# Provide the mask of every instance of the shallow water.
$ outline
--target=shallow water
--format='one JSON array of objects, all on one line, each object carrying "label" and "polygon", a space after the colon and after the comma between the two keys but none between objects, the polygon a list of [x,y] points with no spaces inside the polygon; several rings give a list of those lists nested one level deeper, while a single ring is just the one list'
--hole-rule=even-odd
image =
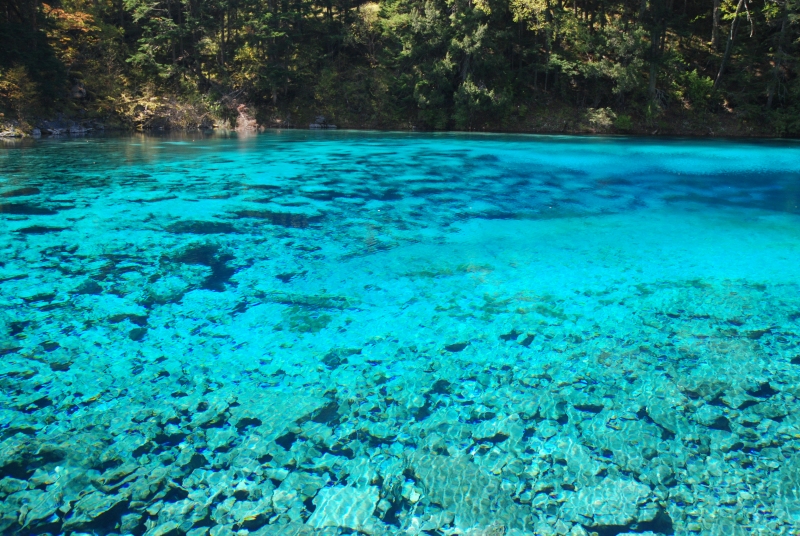
[{"label": "shallow water", "polygon": [[52,140],[0,149],[0,528],[2,534],[471,534],[799,534],[800,500],[800,144],[483,135],[422,135],[338,132],[271,132],[251,137],[134,137]]}]

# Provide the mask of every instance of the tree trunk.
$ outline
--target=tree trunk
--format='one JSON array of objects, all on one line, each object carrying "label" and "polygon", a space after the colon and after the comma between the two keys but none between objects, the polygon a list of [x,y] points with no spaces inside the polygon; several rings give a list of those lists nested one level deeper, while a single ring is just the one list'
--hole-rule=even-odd
[{"label": "tree trunk", "polygon": [[605,28],[606,18],[606,8],[604,0],[600,0],[600,26],[603,30]]},{"label": "tree trunk", "polygon": [[182,13],[183,9],[181,4],[179,2],[178,17],[179,36],[180,50],[180,55],[182,60],[185,53],[184,49],[183,36],[183,26]]},{"label": "tree trunk", "polygon": [[540,60],[540,50],[538,44],[539,38],[539,34],[540,30],[535,30],[534,35],[534,48],[535,52],[534,63],[534,91],[538,91],[538,79]]},{"label": "tree trunk", "polygon": [[736,30],[738,23],[738,15],[745,0],[739,0],[733,19],[731,23],[731,28],[725,51],[718,74],[713,85],[713,89],[717,89],[723,73],[726,64],[729,59]]},{"label": "tree trunk", "polygon": [[658,68],[656,59],[652,58],[650,63],[649,76],[648,90],[648,94],[650,101],[655,101],[656,93],[656,85],[658,73]]},{"label": "tree trunk", "polygon": [[775,65],[773,71],[773,79],[769,89],[767,107],[768,109],[772,108],[775,93],[776,93],[779,81],[781,62],[783,55],[783,47],[782,49],[788,18],[788,10],[784,15],[778,40],[777,55],[776,53]]},{"label": "tree trunk", "polygon": [[[173,65],[177,64],[176,63],[176,45],[173,37],[170,40],[170,45]],[[167,0],[167,14],[169,19],[172,20],[172,4],[171,0]]]},{"label": "tree trunk", "polygon": [[713,4],[712,21],[712,32],[711,43],[712,49],[716,51],[719,46],[719,34],[720,18],[721,14],[720,9],[720,0],[714,0]]},{"label": "tree trunk", "polygon": [[[35,33],[37,30],[37,8],[38,0],[34,0],[32,3],[32,28]],[[38,39],[34,38],[32,47],[36,51]]]},{"label": "tree trunk", "polygon": [[221,14],[220,25],[220,37],[219,46],[220,50],[219,57],[219,63],[220,67],[224,68],[225,62],[225,44],[226,40],[225,33],[225,13],[224,10]]},{"label": "tree trunk", "polygon": [[666,31],[665,8],[667,7],[666,3],[651,2],[651,7],[653,20],[650,30],[649,76],[648,85],[648,97],[651,102],[655,102],[656,98],[657,81],[660,62],[665,43]]}]

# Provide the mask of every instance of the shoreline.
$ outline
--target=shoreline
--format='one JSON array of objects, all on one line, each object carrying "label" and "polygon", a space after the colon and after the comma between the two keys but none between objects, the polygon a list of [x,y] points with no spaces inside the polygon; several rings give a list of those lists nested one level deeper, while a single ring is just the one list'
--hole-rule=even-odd
[{"label": "shoreline", "polygon": [[[782,129],[779,124],[764,116],[761,122],[755,121],[752,115],[741,111],[720,112],[665,109],[657,118],[646,119],[638,115],[619,115],[606,109],[598,109],[606,115],[601,120],[597,120],[597,109],[560,106],[533,109],[524,115],[510,115],[482,122],[468,128],[431,129],[415,124],[413,112],[408,114],[409,120],[381,120],[367,114],[354,114],[345,109],[330,109],[320,104],[308,104],[303,108],[314,111],[301,113],[253,107],[240,111],[237,117],[209,117],[197,123],[177,124],[167,119],[149,123],[138,123],[134,117],[111,115],[89,118],[54,114],[55,120],[38,118],[0,121],[0,139],[47,138],[142,132],[154,135],[163,133],[224,132],[252,133],[273,130],[323,131],[338,130],[387,132],[557,135],[580,136],[628,136],[645,138],[732,139],[800,139],[800,134]],[[628,120],[623,126],[614,117],[624,117]],[[47,131],[58,131],[58,136]]]},{"label": "shoreline", "polygon": [[169,136],[185,137],[191,134],[200,134],[204,136],[229,135],[248,137],[272,131],[311,132],[317,133],[352,132],[391,134],[446,135],[479,135],[498,136],[502,135],[537,136],[559,136],[583,138],[629,138],[663,140],[686,140],[775,141],[800,142],[800,137],[771,135],[764,133],[742,134],[701,134],[694,132],[657,132],[653,133],[632,131],[628,132],[594,132],[576,129],[563,131],[540,130],[435,130],[354,127],[331,129],[317,129],[290,127],[264,127],[256,130],[246,131],[219,128],[211,129],[136,129],[114,128],[75,134],[67,133],[56,135],[47,134],[33,135],[26,133],[14,136],[0,136],[0,141],[10,144],[33,141],[112,137],[139,134],[154,138]]}]

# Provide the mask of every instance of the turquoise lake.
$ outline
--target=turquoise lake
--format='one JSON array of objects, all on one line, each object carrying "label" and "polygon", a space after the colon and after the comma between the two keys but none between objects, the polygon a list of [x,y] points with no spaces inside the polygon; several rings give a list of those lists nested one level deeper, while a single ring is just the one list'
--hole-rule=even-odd
[{"label": "turquoise lake", "polygon": [[800,535],[800,143],[493,135],[278,131],[251,136],[133,136],[62,139],[0,147],[0,534],[235,535],[708,535]]}]

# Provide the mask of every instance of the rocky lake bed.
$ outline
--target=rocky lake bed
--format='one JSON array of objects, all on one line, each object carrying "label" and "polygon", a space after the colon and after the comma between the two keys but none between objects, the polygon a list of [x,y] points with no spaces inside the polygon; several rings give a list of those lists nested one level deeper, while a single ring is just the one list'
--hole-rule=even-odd
[{"label": "rocky lake bed", "polygon": [[0,152],[0,534],[371,535],[795,535],[800,525],[800,262],[800,149],[791,144],[546,137],[387,134],[326,132],[272,132],[255,136],[112,137],[45,141]]}]

